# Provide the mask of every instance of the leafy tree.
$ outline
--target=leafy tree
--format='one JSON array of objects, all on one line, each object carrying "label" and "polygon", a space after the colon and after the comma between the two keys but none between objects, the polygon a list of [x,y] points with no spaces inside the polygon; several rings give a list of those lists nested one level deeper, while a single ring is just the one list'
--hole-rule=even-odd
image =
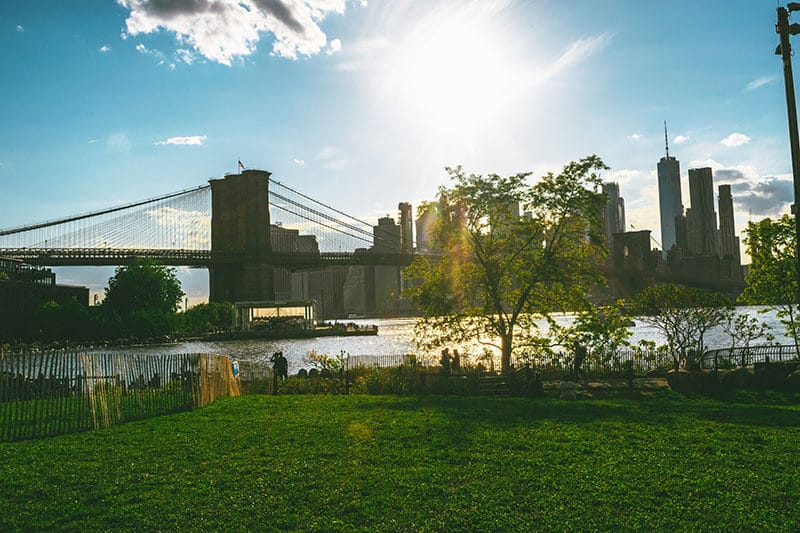
[{"label": "leafy tree", "polygon": [[64,340],[86,340],[91,338],[96,334],[92,311],[85,305],[73,298],[63,304],[59,304],[53,301],[45,302],[41,307],[35,317],[33,317],[38,338]]},{"label": "leafy tree", "polygon": [[234,327],[236,318],[236,313],[235,306],[228,302],[208,302],[193,307],[187,310],[182,316],[182,330],[191,334],[198,334],[211,332],[228,331]]},{"label": "leafy tree", "polygon": [[105,292],[105,299],[102,305],[109,324],[116,323],[119,327],[118,334],[131,334],[139,336],[163,335],[174,330],[177,324],[175,313],[184,294],[173,269],[160,265],[149,259],[138,259],[130,265],[117,268],[114,276],[109,279],[109,285]]},{"label": "leafy tree", "polygon": [[774,341],[774,337],[771,332],[771,328],[766,323],[746,314],[732,313],[721,322],[721,329],[730,337],[731,347],[730,353],[733,353],[738,347],[742,349],[740,362],[743,367],[746,360],[745,356],[752,342],[756,340],[764,340],[768,342]]},{"label": "leafy tree", "polygon": [[[530,172],[509,176],[465,174],[461,167],[447,169],[454,186],[440,188],[439,220],[432,228],[432,246],[443,253],[440,259],[418,257],[404,273],[417,283],[406,291],[415,305],[424,312],[424,318],[418,322],[415,337],[420,346],[427,349],[438,348],[453,342],[474,341],[500,349],[502,370],[510,370],[513,349],[529,346],[549,346],[550,340],[540,332],[538,318],[549,318],[553,312],[578,309],[586,305],[587,283],[600,281],[596,258],[603,253],[600,209],[604,202],[599,171],[609,168],[595,155],[567,164],[559,174],[548,173],[532,186],[527,183]],[[515,216],[521,203],[531,213],[530,217]]]},{"label": "leafy tree", "polygon": [[634,298],[633,306],[638,320],[657,329],[665,336],[673,361],[673,366],[676,370],[693,366],[704,350],[704,335],[712,328],[726,320],[732,312],[733,301],[721,294],[700,289],[667,284],[648,287]]},{"label": "leafy tree", "polygon": [[776,311],[777,316],[785,327],[787,334],[794,339],[796,350],[800,353],[800,305],[798,305],[798,291],[795,226],[793,218],[787,214],[776,220],[766,218],[757,222],[749,222],[745,230],[746,234],[744,241],[751,259],[751,264],[745,280],[746,286],[739,300],[745,303],[753,305],[764,305]]},{"label": "leafy tree", "polygon": [[560,331],[559,335],[565,345],[576,342],[586,347],[591,355],[607,360],[614,356],[619,348],[628,345],[628,339],[632,333],[629,328],[630,318],[623,313],[623,309],[619,301],[612,305],[604,307],[588,306],[582,311],[576,313],[573,325]]}]

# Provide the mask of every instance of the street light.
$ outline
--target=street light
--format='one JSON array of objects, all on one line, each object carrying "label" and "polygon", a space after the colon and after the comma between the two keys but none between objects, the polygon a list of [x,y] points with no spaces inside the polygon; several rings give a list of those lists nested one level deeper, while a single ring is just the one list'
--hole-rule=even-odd
[{"label": "street light", "polygon": [[800,2],[789,2],[786,7],[777,7],[777,18],[776,31],[780,36],[780,43],[775,53],[782,56],[789,127],[790,144],[792,163],[794,190],[794,204],[792,210],[795,218],[796,258],[796,273],[798,284],[798,291],[797,298],[800,303],[800,142],[798,138],[798,126],[791,57],[792,53],[789,36],[800,34],[800,23],[789,24],[789,16],[791,12],[800,11]]}]

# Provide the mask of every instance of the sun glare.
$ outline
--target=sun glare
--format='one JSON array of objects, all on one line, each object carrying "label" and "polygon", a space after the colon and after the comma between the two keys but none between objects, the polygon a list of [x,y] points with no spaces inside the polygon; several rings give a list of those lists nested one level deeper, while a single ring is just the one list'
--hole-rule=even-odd
[{"label": "sun glare", "polygon": [[511,107],[520,93],[518,80],[524,76],[524,66],[512,44],[510,31],[499,22],[496,10],[475,8],[464,10],[436,10],[417,23],[406,37],[395,49],[380,74],[383,94],[389,98],[394,109],[404,116],[440,134],[449,135],[467,134],[496,118],[498,113]]}]

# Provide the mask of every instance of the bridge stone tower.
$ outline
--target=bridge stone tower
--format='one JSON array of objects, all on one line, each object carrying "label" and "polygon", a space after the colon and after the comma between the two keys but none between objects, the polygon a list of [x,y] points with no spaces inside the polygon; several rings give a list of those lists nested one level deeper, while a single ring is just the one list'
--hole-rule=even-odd
[{"label": "bridge stone tower", "polygon": [[[241,174],[227,175],[223,178],[209,180],[212,195],[211,249],[214,262],[209,268],[210,301],[221,302],[259,301],[274,300],[275,296],[273,266],[267,262],[271,253],[269,201],[269,172],[258,170],[243,170]],[[242,258],[228,263],[224,258],[237,256]]]}]

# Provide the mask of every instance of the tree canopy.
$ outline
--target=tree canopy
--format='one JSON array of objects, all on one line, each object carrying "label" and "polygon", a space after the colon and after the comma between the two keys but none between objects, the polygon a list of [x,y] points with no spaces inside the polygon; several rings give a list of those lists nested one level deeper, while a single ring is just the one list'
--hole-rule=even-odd
[{"label": "tree canopy", "polygon": [[[550,345],[539,329],[542,317],[547,318],[554,312],[586,308],[587,284],[601,281],[597,265],[603,253],[600,211],[605,202],[599,172],[608,168],[599,157],[593,155],[566,165],[559,174],[548,173],[532,186],[528,184],[529,172],[510,176],[466,174],[461,167],[446,169],[454,185],[439,188],[438,221],[432,226],[431,247],[442,252],[439,258],[418,257],[405,274],[414,281],[406,293],[425,314],[417,327],[417,342],[427,348],[442,346],[450,342],[475,341],[500,349],[502,370],[510,369],[513,349]],[[520,204],[527,216],[518,216]]]},{"label": "tree canopy", "polygon": [[800,346],[800,307],[798,303],[798,294],[796,242],[794,219],[786,213],[780,219],[774,220],[766,218],[756,222],[749,222],[745,230],[746,234],[744,241],[751,259],[751,264],[745,279],[746,287],[739,299],[744,303],[755,305],[765,305],[775,310],[778,317],[784,325],[789,336],[793,337],[796,347]]},{"label": "tree canopy", "polygon": [[665,337],[672,356],[675,369],[690,367],[699,362],[696,358],[705,351],[704,336],[712,328],[721,324],[731,316],[734,302],[722,294],[701,289],[667,284],[648,287],[636,296],[633,303],[633,311],[637,314],[637,319],[659,330]]},{"label": "tree canopy", "polygon": [[174,269],[166,267],[148,259],[137,259],[130,265],[117,268],[105,291],[105,299],[102,305],[103,317],[109,332],[114,336],[131,335],[138,337],[150,337],[168,334],[176,330],[178,322],[176,312],[184,294]]},{"label": "tree canopy", "polygon": [[105,293],[104,308],[125,317],[137,312],[143,312],[167,314],[176,312],[184,293],[181,288],[180,282],[175,275],[175,270],[156,263],[148,259],[138,259],[130,265],[118,267],[114,275],[109,280]]}]

